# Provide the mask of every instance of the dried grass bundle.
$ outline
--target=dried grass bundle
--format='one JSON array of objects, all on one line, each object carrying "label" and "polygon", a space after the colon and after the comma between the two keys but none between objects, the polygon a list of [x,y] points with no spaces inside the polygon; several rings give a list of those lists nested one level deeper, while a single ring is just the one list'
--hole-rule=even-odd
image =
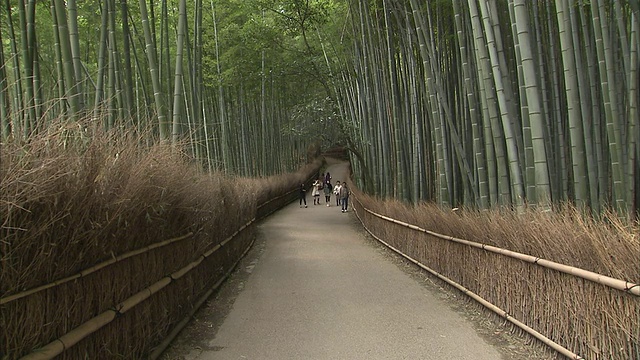
[{"label": "dried grass bundle", "polygon": [[[17,358],[57,338],[169,274],[189,264],[255,218],[257,206],[264,201],[284,194],[317,170],[321,162],[314,162],[293,175],[254,180],[231,178],[222,174],[204,174],[191,164],[178,147],[144,144],[145,135],[102,133],[96,130],[88,137],[86,124],[58,126],[25,144],[3,143],[0,155],[0,218],[2,222],[0,229],[0,299],[70,276],[119,255],[189,233],[194,235],[123,260],[85,276],[0,305],[0,358]],[[196,299],[225,274],[252,241],[255,232],[252,225],[188,274],[62,354],[61,358],[141,358],[150,351],[191,308]],[[281,206],[291,199],[283,198],[272,206]]]}]

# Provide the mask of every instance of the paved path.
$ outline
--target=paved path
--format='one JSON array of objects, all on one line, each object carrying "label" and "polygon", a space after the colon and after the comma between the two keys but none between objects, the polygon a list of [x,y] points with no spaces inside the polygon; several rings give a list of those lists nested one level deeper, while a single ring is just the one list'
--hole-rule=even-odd
[{"label": "paved path", "polygon": [[[473,329],[472,325],[443,301],[440,295],[420,284],[364,238],[352,212],[342,213],[333,201],[330,207],[313,205],[312,197],[308,196],[309,208],[299,208],[297,202],[276,213],[259,225],[258,236],[264,241],[259,255],[243,271],[247,273],[245,280],[241,282],[232,306],[216,332],[214,325],[210,325],[211,333],[199,329],[203,344],[184,358],[201,360],[240,359],[458,359],[488,360],[503,359],[497,349],[484,341]],[[347,165],[339,163],[328,167],[334,180],[344,180]]]}]

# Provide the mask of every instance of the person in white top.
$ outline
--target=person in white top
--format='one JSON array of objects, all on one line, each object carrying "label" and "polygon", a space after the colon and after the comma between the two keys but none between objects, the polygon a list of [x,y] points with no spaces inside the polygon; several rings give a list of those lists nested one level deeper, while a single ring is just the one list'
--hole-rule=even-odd
[{"label": "person in white top", "polygon": [[316,179],[312,185],[312,194],[314,201],[314,205],[320,205],[320,189],[321,183],[320,181]]},{"label": "person in white top", "polygon": [[341,181],[336,181],[336,184],[333,189],[333,192],[335,196],[336,202],[336,206],[340,206],[340,190],[342,186],[340,182]]}]

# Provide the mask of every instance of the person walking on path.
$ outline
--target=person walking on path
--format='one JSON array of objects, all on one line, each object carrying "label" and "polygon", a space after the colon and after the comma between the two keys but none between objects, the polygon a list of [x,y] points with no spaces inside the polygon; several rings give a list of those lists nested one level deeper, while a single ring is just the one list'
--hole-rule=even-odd
[{"label": "person walking on path", "polygon": [[301,209],[304,201],[304,207],[307,208],[306,197],[306,191],[304,185],[304,183],[303,182],[300,186],[299,193],[300,201],[299,199],[300,205],[300,207]]},{"label": "person walking on path", "polygon": [[327,172],[324,178],[324,184],[326,185],[331,183],[332,178],[329,172]]},{"label": "person walking on path", "polygon": [[317,178],[312,185],[312,194],[314,201],[314,205],[320,205],[320,200],[319,195],[320,197],[320,187],[321,183]]},{"label": "person walking on path", "polygon": [[342,185],[340,192],[340,196],[342,204],[342,213],[347,212],[348,208],[348,203],[350,192],[346,182],[345,181]]},{"label": "person walking on path", "polygon": [[325,202],[327,207],[331,206],[330,205],[330,199],[332,191],[332,186],[330,182],[326,182],[328,183],[325,183],[324,188]]},{"label": "person walking on path", "polygon": [[336,206],[340,206],[341,202],[340,201],[340,190],[342,186],[340,182],[341,181],[337,181],[335,186],[334,187],[333,192],[335,196],[336,202]]}]

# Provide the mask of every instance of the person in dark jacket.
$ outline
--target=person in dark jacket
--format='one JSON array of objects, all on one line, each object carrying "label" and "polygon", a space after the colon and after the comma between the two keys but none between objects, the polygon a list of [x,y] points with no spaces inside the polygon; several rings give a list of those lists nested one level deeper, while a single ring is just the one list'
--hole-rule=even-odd
[{"label": "person in dark jacket", "polygon": [[325,174],[324,181],[325,186],[326,184],[330,184],[332,179],[332,178],[329,172],[328,172]]},{"label": "person in dark jacket", "polygon": [[303,182],[300,186],[299,192],[300,202],[300,206],[302,209],[302,205],[304,201],[304,207],[307,208],[306,197],[306,192]]},{"label": "person in dark jacket", "polygon": [[327,207],[331,206],[330,205],[330,199],[332,191],[332,185],[330,182],[326,182],[328,183],[325,183],[324,188],[325,202]]},{"label": "person in dark jacket", "polygon": [[347,185],[346,181],[342,183],[342,186],[340,190],[340,195],[342,206],[342,212],[347,212],[348,208],[348,203],[350,192],[350,191]]}]

